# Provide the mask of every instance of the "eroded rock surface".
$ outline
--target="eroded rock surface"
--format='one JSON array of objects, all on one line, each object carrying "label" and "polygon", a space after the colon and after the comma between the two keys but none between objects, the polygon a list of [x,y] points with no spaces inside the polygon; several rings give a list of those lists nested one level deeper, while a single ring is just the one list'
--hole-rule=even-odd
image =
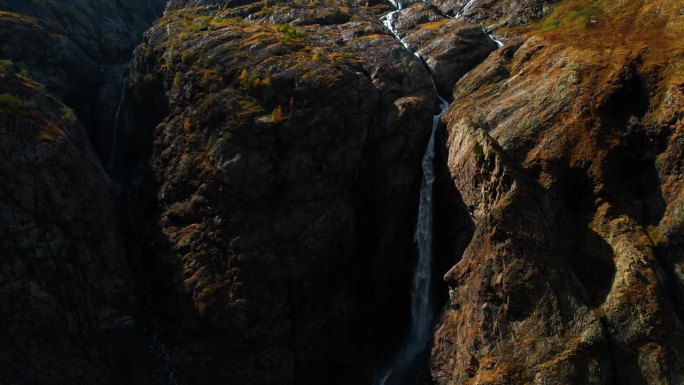
[{"label": "eroded rock surface", "polygon": [[534,22],[553,11],[554,1],[538,0],[524,0],[520,1],[494,0],[435,0],[430,2],[444,14],[454,17],[463,18],[473,23],[477,23],[489,28],[497,28],[505,26],[515,26]]},{"label": "eroded rock surface", "polygon": [[446,274],[451,300],[436,329],[432,374],[439,384],[585,383],[590,384],[675,384],[683,381],[681,253],[675,250],[682,237],[674,228],[681,228],[681,171],[671,160],[677,156],[683,111],[681,74],[668,68],[684,47],[673,37],[680,18],[673,4],[661,1],[658,6],[671,23],[655,27],[650,10],[626,4],[619,14],[607,10],[614,5],[600,4],[588,9],[578,2],[561,7],[550,17],[524,31],[459,82],[454,92],[455,102],[445,116],[448,134],[449,166],[454,184],[475,219],[476,231],[461,261]]},{"label": "eroded rock surface", "polygon": [[425,63],[430,70],[439,94],[448,97],[458,79],[484,60],[489,54],[497,48],[496,44],[480,26],[465,22],[463,18],[455,19],[445,17],[435,6],[420,2],[398,12],[388,15],[390,25],[397,31],[398,35],[411,51],[416,53]]}]

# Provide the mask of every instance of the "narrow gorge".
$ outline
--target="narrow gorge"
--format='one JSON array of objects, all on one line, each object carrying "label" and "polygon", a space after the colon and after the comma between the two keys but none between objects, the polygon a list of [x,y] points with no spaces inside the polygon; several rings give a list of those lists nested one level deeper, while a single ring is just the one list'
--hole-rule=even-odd
[{"label": "narrow gorge", "polygon": [[[408,338],[397,352],[391,354],[393,359],[390,367],[381,370],[377,385],[412,383],[418,383],[413,373],[420,365],[419,360],[424,359],[425,351],[431,339],[436,304],[432,276],[433,262],[433,187],[435,180],[435,139],[436,133],[441,123],[441,118],[449,104],[438,92],[434,78],[432,78],[435,96],[439,103],[439,111],[432,119],[432,126],[426,149],[421,162],[422,170],[422,178],[419,199],[418,213],[415,227],[414,240],[419,253],[412,276],[411,295],[411,320]],[[410,52],[416,56],[419,60],[423,60],[417,52],[412,51],[394,26],[402,12],[402,3],[392,1],[395,10],[381,17],[383,24],[394,37]]]},{"label": "narrow gorge", "polygon": [[621,2],[610,0],[287,0],[116,0],[0,0],[0,248],[0,384],[293,385],[586,385],[679,385],[684,383],[684,46],[684,7],[675,1]]}]

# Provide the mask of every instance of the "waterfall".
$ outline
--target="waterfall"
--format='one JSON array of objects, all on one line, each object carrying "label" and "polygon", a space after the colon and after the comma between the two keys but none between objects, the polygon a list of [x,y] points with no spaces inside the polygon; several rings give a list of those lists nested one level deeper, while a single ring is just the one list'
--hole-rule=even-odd
[{"label": "waterfall", "polygon": [[[401,377],[403,371],[423,352],[431,338],[433,315],[433,304],[431,300],[430,291],[432,263],[433,188],[435,177],[434,167],[435,145],[435,135],[440,123],[441,118],[449,103],[438,94],[433,80],[436,98],[440,101],[440,111],[433,118],[431,132],[421,163],[423,174],[421,185],[417,220],[414,235],[418,256],[412,279],[411,294],[411,327],[409,336],[394,362],[380,377],[377,385],[385,385],[394,376]],[[412,52],[406,42],[399,34],[393,25],[401,11],[394,1],[393,3],[398,9],[382,17],[381,21],[394,37],[410,52],[420,59],[420,57],[416,52]]]},{"label": "waterfall", "polygon": [[433,214],[433,186],[435,178],[434,166],[435,148],[435,135],[442,115],[448,106],[447,102],[438,96],[441,102],[439,113],[433,117],[432,129],[428,144],[422,159],[422,166],[423,176],[421,185],[418,215],[414,236],[418,251],[418,259],[413,277],[411,295],[411,310],[412,318],[411,333],[407,345],[407,350],[415,355],[421,352],[431,337],[432,321],[432,305],[430,295],[430,289],[432,262],[432,236]]},{"label": "waterfall", "polygon": [[420,59],[420,57],[417,52],[412,52],[406,41],[399,35],[398,31],[394,28],[393,24],[396,20],[401,11],[402,10],[398,9],[394,11],[387,14],[381,18],[383,24],[390,32],[404,47],[407,51],[411,52]]},{"label": "waterfall", "polygon": [[123,106],[125,102],[126,92],[126,87],[128,79],[128,75],[125,75],[122,81],[121,92],[117,107],[113,119],[112,139],[112,143],[111,152],[108,164],[108,168],[110,172],[114,170],[115,160],[116,160],[117,138],[118,134],[121,111]]},{"label": "waterfall", "polygon": [[497,48],[499,48],[503,47],[504,43],[499,40],[492,34],[488,34],[487,33],[483,28],[483,32],[487,34],[489,38],[497,45]]},{"label": "waterfall", "polygon": [[430,290],[432,263],[432,236],[433,214],[433,186],[435,179],[434,165],[435,147],[435,135],[440,122],[441,118],[449,103],[438,95],[437,96],[440,101],[440,112],[433,116],[431,133],[422,160],[422,167],[423,175],[421,185],[417,220],[415,228],[414,237],[418,252],[418,258],[412,279],[411,296],[411,325],[410,334],[393,365],[383,373],[377,385],[386,385],[388,380],[396,373],[410,365],[425,348],[431,337],[433,317],[433,311]]},{"label": "waterfall", "polygon": [[[448,102],[439,95],[433,78],[432,80],[435,94],[440,103],[440,110],[433,118],[430,137],[422,159],[422,167],[423,175],[421,184],[418,213],[415,229],[414,238],[418,252],[418,257],[412,279],[411,296],[411,325],[410,334],[391,366],[383,371],[377,383],[379,385],[387,385],[388,381],[395,383],[402,381],[404,375],[411,365],[425,349],[431,338],[434,309],[430,294],[432,262],[433,199],[433,186],[435,179],[434,163],[435,151],[435,135],[440,123],[443,114],[448,106]],[[426,67],[425,63],[417,52],[412,51],[405,39],[401,37],[394,24],[403,11],[401,0],[388,0],[396,9],[381,18],[382,23],[404,48],[420,59],[422,64]],[[490,39],[499,47],[504,46],[494,35],[489,34]],[[462,11],[468,11],[474,4],[476,0],[469,0]],[[459,12],[454,18],[460,17]],[[391,381],[395,376],[397,380]]]}]

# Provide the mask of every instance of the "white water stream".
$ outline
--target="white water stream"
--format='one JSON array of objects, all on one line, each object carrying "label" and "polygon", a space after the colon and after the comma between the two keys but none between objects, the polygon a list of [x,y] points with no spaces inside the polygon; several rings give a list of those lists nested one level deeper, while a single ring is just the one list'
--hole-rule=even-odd
[{"label": "white water stream", "polygon": [[[433,186],[435,178],[434,166],[435,146],[435,134],[443,114],[448,106],[448,102],[438,94],[435,86],[435,95],[440,103],[440,111],[433,117],[432,128],[428,143],[422,159],[422,166],[423,176],[421,184],[417,223],[415,227],[414,239],[418,252],[418,258],[412,279],[411,296],[411,324],[410,335],[391,366],[382,373],[377,385],[386,385],[393,375],[401,375],[400,371],[409,366],[424,349],[431,338],[433,312],[430,291],[432,263]],[[399,7],[400,1],[391,1],[398,9],[383,16],[381,20],[385,26],[406,49],[417,57],[422,60],[417,52],[412,51],[393,25],[402,11]]]},{"label": "white water stream", "polygon": [[[377,381],[377,385],[387,385],[396,375],[399,382],[411,364],[425,349],[431,338],[433,318],[433,305],[430,294],[432,262],[433,195],[433,186],[435,179],[434,165],[435,149],[435,134],[439,126],[441,118],[449,103],[438,94],[433,78],[433,86],[435,86],[435,94],[440,103],[440,110],[433,118],[431,134],[422,161],[423,178],[421,184],[418,216],[415,229],[414,238],[418,252],[418,258],[412,279],[411,296],[411,324],[410,335],[390,367],[384,370]],[[423,61],[419,54],[411,49],[394,25],[402,11],[400,0],[389,0],[396,9],[380,18],[383,24],[390,32],[403,46],[407,50]],[[475,0],[470,0],[462,11],[466,11],[474,5]],[[492,34],[487,35],[500,47],[504,44],[496,39]]]},{"label": "white water stream", "polygon": [[414,235],[414,240],[418,250],[418,258],[412,279],[411,296],[411,324],[410,335],[390,368],[386,369],[379,380],[378,385],[386,385],[388,380],[397,372],[411,364],[415,359],[425,348],[431,337],[433,313],[430,291],[432,263],[433,194],[433,187],[435,179],[434,165],[435,147],[435,135],[440,123],[441,118],[449,103],[438,95],[436,96],[440,101],[440,112],[433,116],[433,122],[430,137],[422,161],[423,178],[421,184],[418,214]]}]

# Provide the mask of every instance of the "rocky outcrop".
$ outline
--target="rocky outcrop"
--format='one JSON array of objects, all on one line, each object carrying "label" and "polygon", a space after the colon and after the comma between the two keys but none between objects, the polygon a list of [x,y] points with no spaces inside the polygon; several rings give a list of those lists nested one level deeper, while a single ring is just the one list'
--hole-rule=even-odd
[{"label": "rocky outcrop", "polygon": [[538,0],[506,1],[507,0],[435,0],[430,2],[443,13],[450,16],[465,19],[472,23],[480,24],[490,29],[494,29],[504,27],[517,26],[534,22],[547,15],[553,10],[553,6],[554,1]]},{"label": "rocky outcrop", "polygon": [[91,143],[106,138],[108,144],[114,127],[112,118],[121,94],[121,81],[134,47],[162,4],[152,0],[148,3],[96,1],[54,1],[32,2],[0,1],[0,78],[0,127],[3,139],[0,145],[0,243],[4,251],[0,266],[0,325],[0,382],[27,384],[87,384],[150,383],[152,376],[158,374],[158,347],[139,322],[140,298],[126,256],[126,246],[121,236],[119,222],[127,215],[117,205],[118,186],[110,181],[97,155],[110,150],[96,152]]},{"label": "rocky outcrop", "polygon": [[0,376],[5,383],[60,384],[76,383],[89,384],[123,383],[145,378],[144,342],[138,334],[133,314],[136,298],[132,293],[131,277],[114,217],[110,182],[93,151],[75,113],[37,83],[18,72],[13,64],[5,61],[0,69],[0,129],[3,139],[0,143],[0,244],[3,252],[0,268]]},{"label": "rocky outcrop", "polygon": [[175,269],[175,292],[164,311],[169,327],[165,339],[180,379],[189,383],[353,383],[370,380],[375,365],[369,355],[373,342],[389,340],[398,345],[406,320],[389,327],[382,319],[407,320],[410,276],[414,248],[411,242],[420,180],[420,161],[429,135],[436,102],[430,76],[419,60],[404,49],[382,25],[374,10],[337,9],[338,17],[327,17],[331,10],[316,5],[268,5],[260,4],[223,10],[187,8],[167,13],[147,34],[144,44],[137,50],[131,88],[141,103],[153,99],[166,114],[156,128],[151,164],[160,186],[157,197],[162,209],[160,230],[169,247],[157,251],[161,260]]},{"label": "rocky outcrop", "polygon": [[[448,134],[449,165],[453,182],[473,217],[477,228],[462,260],[445,275],[450,287],[450,301],[437,326],[432,356],[433,376],[439,384],[512,384],[535,383],[629,384],[682,383],[684,356],[682,347],[681,256],[672,246],[681,242],[680,233],[671,229],[681,228],[681,170],[672,162],[682,126],[682,78],[666,68],[672,56],[683,52],[680,42],[667,38],[675,31],[671,23],[655,29],[650,13],[636,5],[625,5],[620,14],[611,15],[600,8],[583,9],[579,1],[558,8],[549,18],[522,31],[511,31],[509,43],[457,83],[453,104],[445,116]],[[674,5],[661,4],[665,17],[678,18]]]},{"label": "rocky outcrop", "polygon": [[122,130],[125,122],[121,107],[123,84],[127,76],[127,69],[133,50],[141,40],[142,34],[163,11],[165,0],[123,1],[113,2],[108,0],[86,1],[81,0],[68,2],[52,0],[36,2],[1,0],[0,5],[0,36],[4,43],[0,45],[0,58],[12,60],[20,71],[26,71],[31,78],[47,87],[57,97],[76,112],[85,127],[98,155],[110,171],[115,171],[117,159],[115,130]]}]

